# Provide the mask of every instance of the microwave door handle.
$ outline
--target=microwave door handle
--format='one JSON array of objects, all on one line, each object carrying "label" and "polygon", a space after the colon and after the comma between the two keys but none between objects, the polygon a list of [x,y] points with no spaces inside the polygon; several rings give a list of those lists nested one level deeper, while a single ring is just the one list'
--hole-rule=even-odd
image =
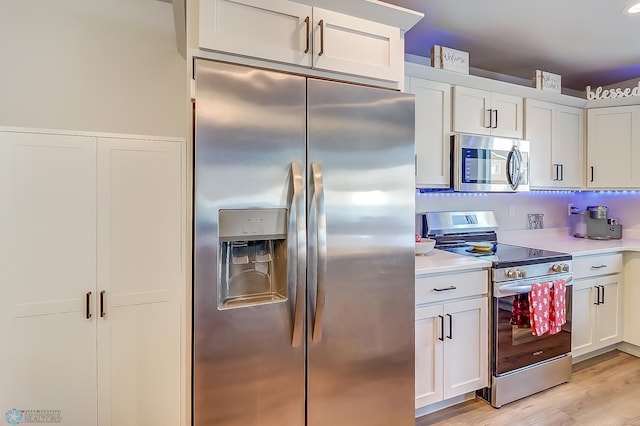
[{"label": "microwave door handle", "polygon": [[519,185],[523,175],[522,164],[523,166],[522,156],[517,146],[514,145],[511,150],[508,156],[507,161],[507,176],[508,182],[512,189],[515,190],[517,189]]},{"label": "microwave door handle", "polygon": [[508,153],[507,157],[506,172],[507,183],[508,182],[512,189],[515,189],[517,185],[515,184],[514,179],[514,171],[513,173],[514,167],[514,152],[513,147],[512,150]]},{"label": "microwave door handle", "polygon": [[521,152],[517,146],[514,146],[515,151],[517,159],[517,169],[516,188],[513,189],[517,189],[517,188],[521,182],[524,174],[524,161]]},{"label": "microwave door handle", "polygon": [[301,347],[304,327],[304,301],[305,299],[304,288],[306,268],[305,269],[306,233],[305,212],[302,170],[301,166],[299,162],[291,162],[291,195],[288,224],[288,267],[287,274],[289,291],[294,304],[293,309],[292,347]]}]

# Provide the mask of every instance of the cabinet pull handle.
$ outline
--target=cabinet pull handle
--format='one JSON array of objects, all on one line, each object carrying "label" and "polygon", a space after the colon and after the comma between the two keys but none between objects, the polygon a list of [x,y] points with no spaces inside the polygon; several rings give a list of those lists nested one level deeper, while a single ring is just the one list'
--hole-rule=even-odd
[{"label": "cabinet pull handle", "polygon": [[308,15],[305,19],[306,33],[306,46],[304,52],[306,55],[309,51],[310,47],[310,18]]},{"label": "cabinet pull handle", "polygon": [[560,180],[559,179],[559,164],[553,164],[554,172],[553,180],[556,181]]},{"label": "cabinet pull handle", "polygon": [[452,285],[453,286],[451,286],[444,288],[434,288],[434,291],[439,292],[448,291],[457,289],[457,287]]},{"label": "cabinet pull handle", "polygon": [[86,319],[90,319],[92,318],[90,302],[91,302],[91,298],[92,292],[90,291],[85,294],[85,317]]},{"label": "cabinet pull handle", "polygon": [[591,177],[590,182],[594,182],[594,166],[590,166]]},{"label": "cabinet pull handle", "polygon": [[107,315],[106,314],[104,307],[104,300],[105,290],[102,290],[100,293],[100,317],[103,318]]},{"label": "cabinet pull handle", "polygon": [[320,50],[318,54],[318,56],[322,56],[324,53],[324,20],[320,20],[319,22],[320,32]]},{"label": "cabinet pull handle", "polygon": [[597,298],[596,296],[597,301],[593,303],[595,304],[593,305],[599,305],[600,303],[600,286],[595,286],[597,293]]},{"label": "cabinet pull handle", "polygon": [[602,294],[601,302],[599,303],[604,304],[605,302],[605,287],[602,285],[598,286],[602,289],[601,296]]},{"label": "cabinet pull handle", "polygon": [[492,109],[487,109],[486,111],[488,112],[489,120],[489,125],[487,126],[484,127],[489,129],[493,127],[492,122],[493,124],[493,118]]},{"label": "cabinet pull handle", "polygon": [[439,337],[438,335],[438,339],[441,341],[444,341],[444,318],[442,315],[438,315],[438,316],[440,319],[441,331]]},{"label": "cabinet pull handle", "polygon": [[564,165],[562,164],[558,165],[560,166],[560,179],[558,180],[563,181],[564,179]]},{"label": "cabinet pull handle", "polygon": [[449,333],[447,334],[447,338],[450,339],[452,339],[452,316],[450,314],[446,314],[447,317],[448,315],[449,321]]},{"label": "cabinet pull handle", "polygon": [[497,109],[492,111],[496,112],[495,113],[495,120],[494,124],[492,128],[497,128],[498,126],[498,111]]},{"label": "cabinet pull handle", "polygon": [[591,268],[594,269],[600,269],[605,268],[609,265],[603,264],[599,265],[596,265],[598,266],[592,265]]}]

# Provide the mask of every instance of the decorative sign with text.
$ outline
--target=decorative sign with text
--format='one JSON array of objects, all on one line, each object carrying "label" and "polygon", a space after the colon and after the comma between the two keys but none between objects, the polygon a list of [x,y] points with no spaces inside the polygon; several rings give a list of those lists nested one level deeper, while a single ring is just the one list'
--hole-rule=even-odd
[{"label": "decorative sign with text", "polygon": [[586,86],[586,96],[587,100],[606,99],[610,99],[636,96],[640,96],[640,80],[636,87],[630,88],[621,88],[603,89],[603,87],[598,87],[592,91],[590,86]]},{"label": "decorative sign with text", "polygon": [[551,73],[546,71],[536,70],[533,74],[532,81],[533,87],[540,90],[561,93],[561,75]]},{"label": "decorative sign with text", "polygon": [[431,67],[452,71],[469,74],[469,53],[437,45],[434,45],[431,50]]}]

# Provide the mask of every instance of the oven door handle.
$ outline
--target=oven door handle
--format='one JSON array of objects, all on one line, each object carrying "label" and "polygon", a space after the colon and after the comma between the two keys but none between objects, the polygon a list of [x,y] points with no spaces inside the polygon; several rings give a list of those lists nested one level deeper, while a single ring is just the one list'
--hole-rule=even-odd
[{"label": "oven door handle", "polygon": [[[499,297],[511,295],[519,293],[527,293],[531,291],[532,284],[513,284],[511,285],[507,284],[505,285],[500,285],[498,288]],[[551,287],[553,281],[559,279],[564,279],[567,286],[572,285],[572,281],[573,279],[571,275],[567,276],[558,276],[548,280],[541,280],[537,282],[541,282],[548,281]]]}]

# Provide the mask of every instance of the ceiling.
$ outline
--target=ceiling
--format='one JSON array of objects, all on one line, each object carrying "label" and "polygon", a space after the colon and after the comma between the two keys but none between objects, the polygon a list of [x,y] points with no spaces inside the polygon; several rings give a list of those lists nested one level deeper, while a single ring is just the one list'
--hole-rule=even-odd
[{"label": "ceiling", "polygon": [[405,34],[405,53],[426,57],[430,56],[430,48],[435,44],[469,52],[470,67],[530,80],[532,72],[538,69],[562,75],[562,87],[583,91],[587,85],[594,87],[614,84],[640,77],[640,14],[630,15],[624,12],[633,0],[399,0],[385,0],[389,3],[424,13],[425,17]]}]

